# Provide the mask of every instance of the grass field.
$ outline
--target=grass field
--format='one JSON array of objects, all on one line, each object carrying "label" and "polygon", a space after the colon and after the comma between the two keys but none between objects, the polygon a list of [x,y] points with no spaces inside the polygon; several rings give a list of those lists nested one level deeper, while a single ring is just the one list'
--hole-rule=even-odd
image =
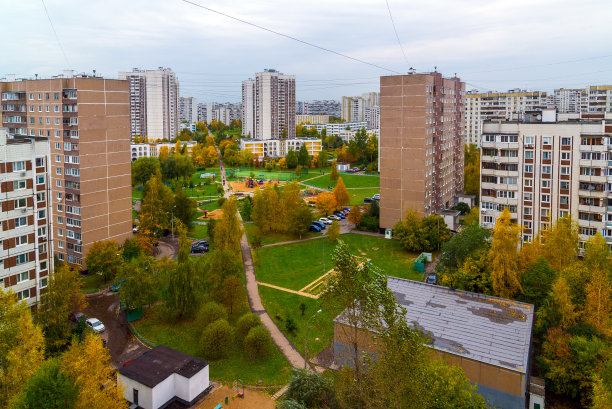
[{"label": "grass field", "polygon": [[188,237],[195,239],[202,239],[207,237],[208,235],[208,226],[206,225],[194,224],[193,227],[192,231],[188,234]]},{"label": "grass field", "polygon": [[142,198],[142,189],[138,190],[138,188],[133,188],[132,191],[132,198],[134,199],[141,200]]},{"label": "grass field", "polygon": [[98,289],[106,286],[111,284],[105,284],[102,276],[98,274],[91,274],[86,276],[80,276],[82,287],[82,292],[92,292]]},{"label": "grass field", "polygon": [[[347,188],[378,188],[380,185],[380,177],[377,175],[357,175],[341,173],[340,176]],[[329,173],[316,178],[308,180],[305,183],[321,188],[336,187],[337,181],[332,182],[329,177]]]},{"label": "grass field", "polygon": [[[265,385],[283,385],[290,379],[290,365],[278,349],[274,345],[271,357],[263,361],[252,362],[245,358],[242,345],[238,340],[234,340],[231,350],[226,358],[210,361],[210,379],[229,382],[239,378],[246,384],[255,386],[260,378]],[[187,320],[169,323],[163,320],[153,311],[144,319],[135,322],[135,326],[139,333],[151,342],[168,346],[188,354],[204,359],[200,345],[201,327],[197,326],[193,320]]]},{"label": "grass field", "polygon": [[[320,352],[332,342],[333,338],[333,320],[341,311],[328,311],[325,306],[321,307],[318,300],[308,298],[263,286],[259,286],[259,292],[264,306],[275,323],[284,333],[302,355],[304,354],[304,350],[305,332],[308,319],[320,308],[323,309],[321,313],[311,320],[311,327],[308,332],[308,352],[309,357],[313,357]],[[297,329],[291,333],[286,330],[286,320],[289,316],[296,325]],[[299,307],[302,302],[307,307],[303,316]]]},{"label": "grass field", "polygon": [[[277,243],[281,242],[297,240],[301,238],[292,235],[280,233],[269,233],[262,237],[262,245]],[[250,244],[252,243],[252,238],[256,227],[254,223],[246,223],[245,227],[248,239]],[[315,232],[304,232],[301,237],[303,239],[308,238],[320,236],[323,234]]]},{"label": "grass field", "polygon": [[359,205],[364,203],[363,200],[366,197],[371,197],[375,194],[380,192],[380,188],[361,188],[357,189],[347,189],[350,196],[350,205]]},{"label": "grass field", "polygon": [[[329,243],[327,239],[321,239],[280,246],[264,247],[258,250],[255,263],[256,275],[258,281],[275,285],[294,290],[299,290],[332,268],[332,253],[336,245]],[[406,252],[397,240],[389,240],[377,237],[350,233],[341,235],[341,239],[349,245],[353,254],[371,259],[371,263],[383,269],[387,275],[416,280],[420,280],[422,273],[413,270],[413,263],[417,254]]]}]

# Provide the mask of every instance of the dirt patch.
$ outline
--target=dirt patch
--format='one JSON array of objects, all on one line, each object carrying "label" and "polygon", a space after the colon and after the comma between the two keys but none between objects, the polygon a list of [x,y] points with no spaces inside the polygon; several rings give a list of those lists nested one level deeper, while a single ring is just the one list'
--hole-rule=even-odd
[{"label": "dirt patch", "polygon": [[[208,211],[205,215],[198,217],[198,220],[203,220],[218,219],[222,218],[223,214],[223,210],[221,209],[217,209],[212,211]],[[198,208],[199,211],[204,212],[204,210]]]},{"label": "dirt patch", "polygon": [[245,192],[247,193],[256,191],[265,187],[270,184],[277,184],[281,186],[287,182],[275,180],[277,179],[270,180],[266,180],[261,184],[259,184],[259,179],[255,178],[254,181],[253,187],[249,187],[245,181],[238,181],[228,182],[233,192]]},{"label": "dirt patch", "polygon": [[[226,386],[222,386],[222,387],[203,399],[203,400],[196,409],[214,409],[218,404],[222,404],[224,409],[274,409],[276,403],[269,396],[261,392],[254,390],[245,388],[244,398],[234,397],[235,393],[232,389]],[[228,397],[228,403],[225,405],[225,398]]]}]

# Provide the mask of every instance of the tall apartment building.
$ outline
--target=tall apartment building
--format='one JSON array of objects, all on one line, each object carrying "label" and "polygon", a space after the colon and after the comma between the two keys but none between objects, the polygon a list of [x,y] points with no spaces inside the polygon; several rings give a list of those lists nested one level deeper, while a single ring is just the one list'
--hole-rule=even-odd
[{"label": "tall apartment building", "polygon": [[[160,67],[156,70],[141,70],[134,68],[132,72],[119,72],[118,76],[119,80],[127,80],[130,84],[130,115],[132,123],[131,132],[132,138],[137,134],[144,136],[148,136],[149,140],[165,139],[174,140],[179,130],[179,83],[172,69]],[[144,118],[145,126],[140,125],[140,133],[137,133],[134,124],[135,119],[142,122],[143,111],[145,113]],[[144,98],[141,97],[144,88]]]},{"label": "tall apartment building", "polygon": [[296,110],[297,114],[302,115],[326,115],[340,117],[342,112],[341,102],[333,100],[314,100],[312,101],[308,101],[298,102],[296,106]]},{"label": "tall apartment building", "polygon": [[457,78],[444,78],[439,72],[421,74],[382,76],[380,80],[380,185],[380,228],[392,228],[411,209],[422,215],[428,215],[452,206],[456,195],[463,191],[464,104],[465,84]]},{"label": "tall apartment building", "polygon": [[73,77],[7,82],[1,82],[3,127],[9,128],[9,133],[47,138],[50,144],[50,162],[48,166],[51,189],[49,200],[52,208],[54,252],[58,259],[80,267],[91,245],[96,241],[113,239],[120,243],[132,235],[131,198],[130,138],[130,94],[128,81],[86,77]]},{"label": "tall apartment building", "polygon": [[207,119],[207,104],[202,103],[198,103],[197,106],[197,121],[205,122]]},{"label": "tall apartment building", "polygon": [[580,239],[586,241],[597,232],[601,232],[608,242],[612,244],[612,190],[609,179],[612,173],[608,166],[612,147],[612,124],[600,114],[599,119],[559,120],[554,110],[545,110],[540,114],[536,113],[520,121],[485,121],[482,138],[481,173],[480,222],[483,227],[492,229],[496,219],[506,206],[509,210],[513,220],[523,227],[523,241],[531,241],[538,232],[550,226],[558,218],[569,215],[578,222]]},{"label": "tall apartment building", "polygon": [[587,88],[588,92],[588,113],[599,113],[612,112],[612,85],[606,85],[602,86],[591,86]]},{"label": "tall apartment building", "polygon": [[368,92],[370,93],[365,93],[360,96],[351,97],[343,96],[342,99],[342,110],[341,115],[344,120],[348,122],[355,122],[366,121],[367,109],[380,105],[380,93],[376,92]]},{"label": "tall apartment building", "polygon": [[179,97],[179,121],[186,121],[190,123],[193,122],[197,122],[198,118],[198,108],[197,99],[193,97]]},{"label": "tall apartment building", "polygon": [[563,88],[559,89],[555,89],[554,92],[548,95],[547,104],[546,104],[548,108],[556,108],[559,113],[573,113],[588,112],[588,91],[585,89],[566,89]]},{"label": "tall apartment building", "polygon": [[[40,301],[40,294],[47,287],[49,274],[52,270],[53,254],[51,228],[51,197],[48,177],[49,171],[49,142],[47,138],[20,135],[10,136],[0,127],[0,200],[2,208],[0,214],[0,288],[14,291],[19,300],[25,300],[29,306]],[[25,92],[2,92],[3,120],[5,124],[9,112],[15,113],[14,117],[21,117],[25,120],[26,115]]]},{"label": "tall apartment building", "polygon": [[367,124],[368,129],[380,129],[380,106],[376,105],[375,106],[367,107],[365,109],[365,113],[364,117]]},{"label": "tall apartment building", "polygon": [[487,120],[509,120],[524,115],[525,112],[534,110],[539,107],[547,105],[547,96],[545,92],[535,91],[511,90],[505,93],[491,92],[484,93],[468,92],[465,96],[465,111],[466,143],[479,145],[483,127],[483,122]]},{"label": "tall apartment building", "polygon": [[267,69],[262,72],[256,74],[255,79],[244,80],[242,86],[243,95],[242,99],[243,103],[243,129],[242,134],[246,136],[250,132],[252,137],[256,139],[279,139],[283,137],[291,139],[295,138],[296,119],[295,76],[284,74],[272,69]]}]

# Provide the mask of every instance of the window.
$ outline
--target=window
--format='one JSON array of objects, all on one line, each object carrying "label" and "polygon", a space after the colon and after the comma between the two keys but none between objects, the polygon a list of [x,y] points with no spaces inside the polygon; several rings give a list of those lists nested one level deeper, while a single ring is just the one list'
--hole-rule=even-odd
[{"label": "window", "polygon": [[37,184],[43,184],[45,183],[45,179],[43,175],[38,175],[37,178]]},{"label": "window", "polygon": [[36,167],[40,167],[44,166],[44,157],[39,157],[41,158],[36,158],[35,161]]},{"label": "window", "polygon": [[545,188],[550,188],[550,180],[542,180],[542,186],[540,187]]},{"label": "window", "polygon": [[40,270],[43,271],[47,269],[47,262],[45,261],[41,261],[40,264]]},{"label": "window", "polygon": [[560,189],[565,190],[569,190],[569,182],[567,181],[561,181],[560,184]]},{"label": "window", "polygon": [[527,201],[532,201],[533,194],[530,192],[524,192],[524,200]]},{"label": "window", "polygon": [[17,296],[19,301],[24,300],[26,300],[30,298],[30,293],[29,289],[25,289],[25,290],[18,292],[17,291]]},{"label": "window", "polygon": [[58,229],[58,236],[63,236],[63,229]]},{"label": "window", "polygon": [[552,152],[548,151],[544,151],[543,153],[542,151],[542,159],[545,160],[551,160],[552,158]]},{"label": "window", "polygon": [[563,137],[562,139],[561,137],[561,145],[566,146],[572,145],[571,144],[571,138],[567,137]]},{"label": "window", "polygon": [[552,137],[544,137],[542,138],[543,144],[544,145],[551,145],[552,143]]},{"label": "window", "polygon": [[28,236],[26,235],[22,235],[24,236],[19,236],[15,237],[15,246],[20,246],[28,244]]},{"label": "window", "polygon": [[16,257],[16,265],[19,265],[27,263],[29,260],[29,253],[25,253],[17,256]]},{"label": "window", "polygon": [[534,155],[534,152],[532,150],[528,150],[526,151],[525,152],[525,159],[533,159]]},{"label": "window", "polygon": [[38,210],[37,215],[38,215],[38,219],[45,219],[46,217],[46,210],[44,209],[40,209],[42,210]]},{"label": "window", "polygon": [[63,249],[64,247],[64,242],[60,240],[58,240],[57,243],[58,243],[58,247]]},{"label": "window", "polygon": [[55,143],[55,150],[61,150],[61,144],[59,143]]},{"label": "window", "polygon": [[549,165],[542,165],[542,173],[545,174],[550,174],[551,172],[551,166]]},{"label": "window", "polygon": [[532,227],[532,222],[530,221],[524,221],[523,224],[524,228],[529,229],[533,228]]},{"label": "window", "polygon": [[483,216],[483,223],[487,223],[491,224],[495,222],[494,217],[492,216]]},{"label": "window", "polygon": [[18,162],[13,162],[13,172],[16,172],[25,171],[26,169],[25,161],[16,161]]},{"label": "window", "polygon": [[64,142],[64,150],[66,151],[70,151],[71,149],[71,143],[69,142]]},{"label": "window", "polygon": [[17,217],[19,218],[15,218],[15,228],[26,226],[27,226],[27,217]]},{"label": "window", "polygon": [[46,192],[40,192],[36,194],[37,202],[41,202],[45,201],[46,194],[44,193]]},{"label": "window", "polygon": [[13,190],[17,190],[26,189],[26,180],[15,180],[17,181],[13,181]]},{"label": "window", "polygon": [[529,136],[525,137],[525,144],[529,145],[533,145],[534,143],[534,137],[532,136]]},{"label": "window", "polygon": [[541,209],[541,217],[549,217],[550,212],[549,209]]},{"label": "window", "polygon": [[62,194],[61,192],[57,192],[56,195],[57,200],[61,200],[62,198]]},{"label": "window", "polygon": [[550,201],[550,195],[546,194],[542,194],[541,197],[541,201],[544,203],[549,203]]},{"label": "window", "polygon": [[26,208],[27,206],[26,200],[25,198],[22,198],[14,200],[14,208],[17,209],[22,208]]},{"label": "window", "polygon": [[527,187],[532,187],[533,185],[533,179],[525,179],[524,182],[524,186]]},{"label": "window", "polygon": [[60,204],[58,204],[57,207],[58,212],[62,212],[63,211],[62,209],[62,205]]},{"label": "window", "polygon": [[54,107],[54,112],[59,112],[59,107],[60,106],[56,105]]},{"label": "window", "polygon": [[57,218],[57,223],[59,224],[63,224],[63,217],[59,216]]},{"label": "window", "polygon": [[581,172],[581,175],[595,176],[596,172],[595,168],[590,168],[582,167],[580,168]]},{"label": "window", "polygon": [[34,100],[34,95],[33,93],[29,93],[29,100]]},{"label": "window", "polygon": [[22,282],[30,280],[29,279],[29,273],[27,272],[23,272],[18,274],[17,275],[17,282],[18,284]]},{"label": "window", "polygon": [[524,168],[525,173],[533,173],[533,165],[525,165]]},{"label": "window", "polygon": [[39,254],[43,254],[47,252],[47,244],[45,243],[43,243],[38,246],[38,250]]},{"label": "window", "polygon": [[60,132],[61,131],[57,130],[55,132],[55,137],[60,137]]},{"label": "window", "polygon": [[56,187],[62,187],[62,180],[58,179],[57,181],[56,179]]},{"label": "window", "polygon": [[563,167],[565,166],[561,167],[561,175],[569,175],[570,173],[570,167]]},{"label": "window", "polygon": [[568,210],[561,210],[559,213],[560,218],[568,216],[569,212]]},{"label": "window", "polygon": [[46,226],[42,226],[38,228],[38,237],[42,237],[46,235]]},{"label": "window", "polygon": [[64,254],[62,253],[57,253],[58,260],[63,261],[64,261]]},{"label": "window", "polygon": [[532,207],[524,207],[524,215],[532,215]]},{"label": "window", "polygon": [[39,287],[41,289],[46,288],[48,283],[48,279],[49,278],[45,277],[41,279],[40,278]]},{"label": "window", "polygon": [[560,196],[560,204],[564,205],[568,205],[569,203],[569,196]]}]

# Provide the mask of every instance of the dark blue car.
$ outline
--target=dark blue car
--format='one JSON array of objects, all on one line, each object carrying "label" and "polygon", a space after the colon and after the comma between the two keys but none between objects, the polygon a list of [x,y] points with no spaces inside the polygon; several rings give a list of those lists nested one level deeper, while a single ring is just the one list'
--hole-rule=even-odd
[{"label": "dark blue car", "polygon": [[312,224],[309,228],[308,230],[314,232],[320,232],[321,230],[322,229],[318,226],[314,224]]},{"label": "dark blue car", "polygon": [[313,221],[312,224],[317,226],[322,230],[324,230],[326,227],[324,223],[317,221]]}]

